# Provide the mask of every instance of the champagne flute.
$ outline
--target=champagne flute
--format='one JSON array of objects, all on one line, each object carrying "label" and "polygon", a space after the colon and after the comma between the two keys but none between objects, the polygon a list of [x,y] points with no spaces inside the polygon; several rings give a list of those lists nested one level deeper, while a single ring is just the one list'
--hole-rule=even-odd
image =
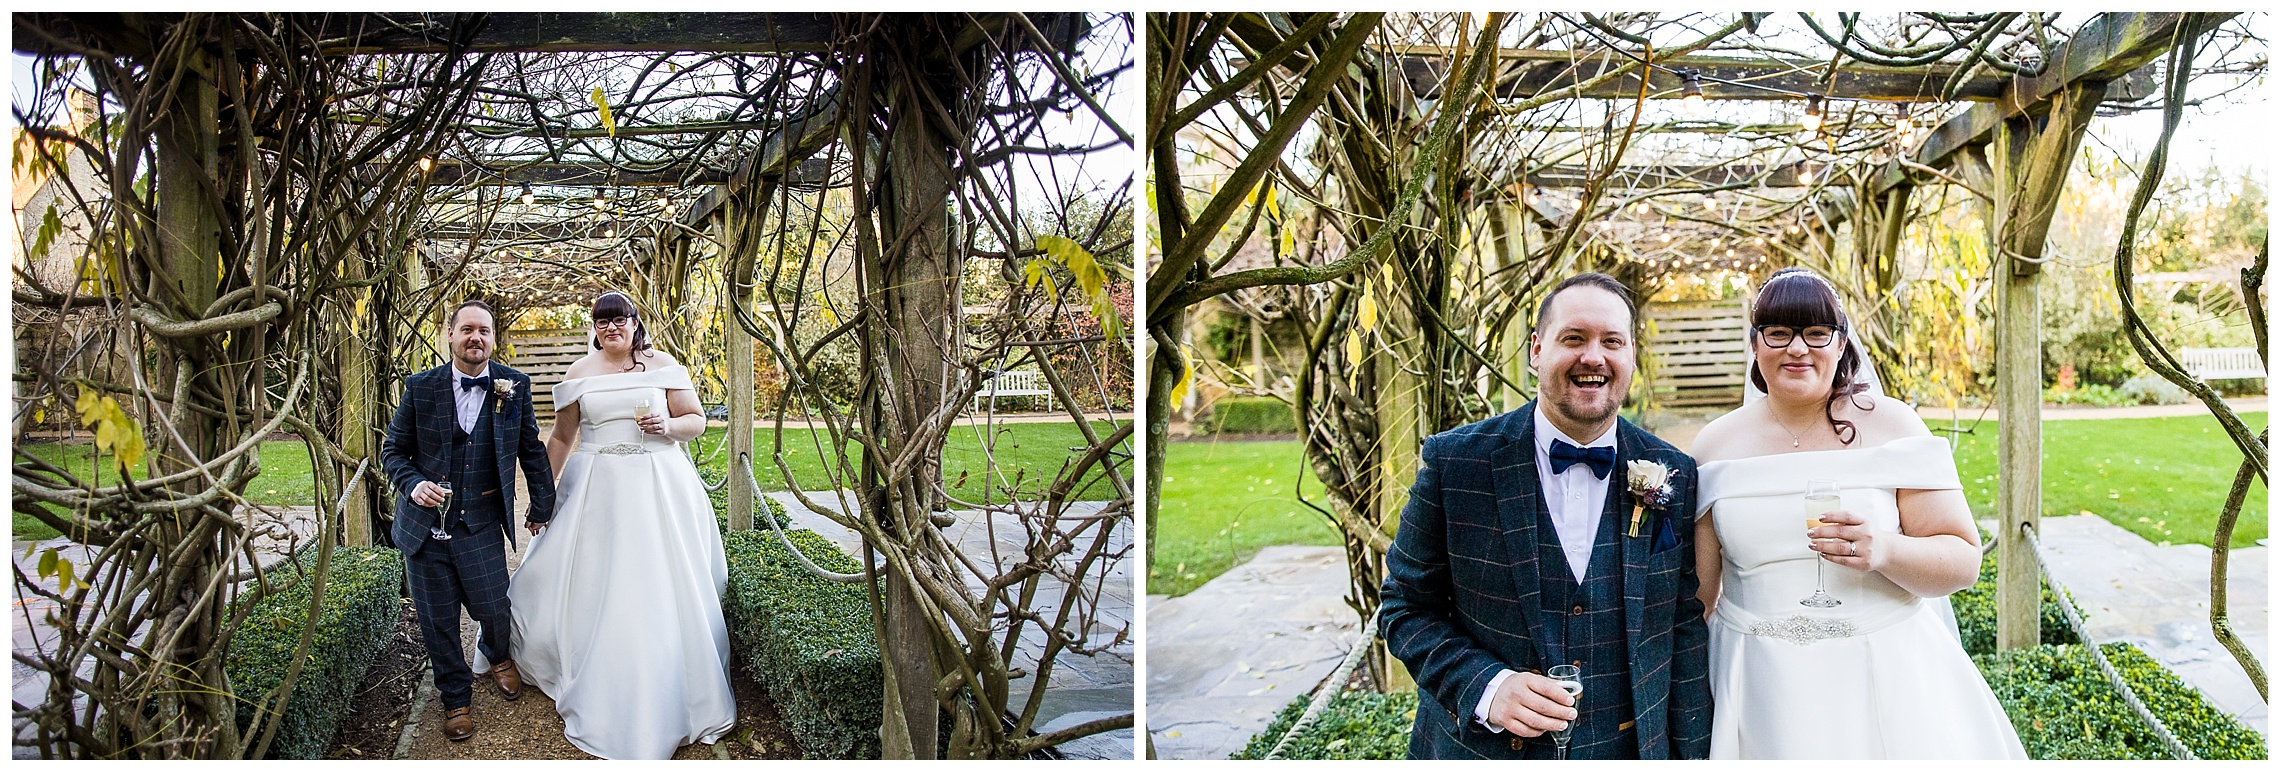
[{"label": "champagne flute", "polygon": [[[1826,525],[1819,516],[1840,509],[1841,503],[1835,480],[1814,479],[1809,480],[1805,500],[1806,523],[1809,530]],[[1801,605],[1816,608],[1828,608],[1842,605],[1840,601],[1827,594],[1825,590],[1825,560],[1817,552],[1814,556],[1816,567],[1816,586],[1812,595],[1800,601]]]},{"label": "champagne flute", "polygon": [[[1578,720],[1580,720],[1580,694],[1584,691],[1580,666],[1569,664],[1551,666],[1546,672],[1546,676],[1555,682],[1558,687],[1574,698],[1579,711]],[[1575,721],[1570,721],[1568,727],[1551,733],[1559,760],[1566,760]]]},{"label": "champagne flute", "polygon": [[431,528],[431,538],[437,540],[448,540],[452,538],[445,530],[449,513],[450,500],[454,491],[447,483],[433,483],[440,491],[443,499],[436,507],[438,515],[436,525]]},{"label": "champagne flute", "polygon": [[653,411],[653,402],[645,396],[638,399],[634,404],[633,410],[637,420],[649,416]]}]

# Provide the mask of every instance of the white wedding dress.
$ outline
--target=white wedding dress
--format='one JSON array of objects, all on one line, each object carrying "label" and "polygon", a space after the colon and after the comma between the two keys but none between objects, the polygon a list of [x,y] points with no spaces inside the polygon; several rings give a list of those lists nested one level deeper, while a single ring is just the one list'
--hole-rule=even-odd
[{"label": "white wedding dress", "polygon": [[1940,437],[1915,437],[1868,448],[1788,453],[1702,464],[1698,506],[1711,512],[1722,555],[1721,595],[1710,621],[1710,675],[1715,706],[1710,753],[1712,759],[2021,759],[2027,758],[2006,714],[1958,641],[1943,598],[1920,598],[1877,574],[1826,563],[1827,591],[1843,605],[1822,609],[1799,605],[1814,590],[1817,555],[1808,549],[1803,498],[1807,477],[1837,480],[1844,509],[1865,516],[1874,530],[1899,531],[1895,489],[1961,489],[1947,442]]},{"label": "white wedding dress", "polygon": [[565,463],[557,484],[557,504],[551,525],[533,539],[508,589],[513,609],[515,658],[523,678],[555,700],[568,740],[584,751],[607,759],[666,759],[683,743],[717,741],[737,720],[728,674],[730,643],[720,603],[727,577],[723,548],[712,507],[692,462],[675,441],[641,432],[634,418],[635,401],[646,397],[658,412],[666,410],[666,389],[693,389],[685,366],[566,380],[555,387],[555,405],[579,405],[579,446]]}]

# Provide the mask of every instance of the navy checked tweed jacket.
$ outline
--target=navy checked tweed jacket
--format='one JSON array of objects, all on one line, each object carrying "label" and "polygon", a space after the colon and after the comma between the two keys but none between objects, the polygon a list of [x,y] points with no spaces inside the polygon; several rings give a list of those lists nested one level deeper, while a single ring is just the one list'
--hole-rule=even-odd
[{"label": "navy checked tweed jacket", "polygon": [[[1406,664],[1419,684],[1420,702],[1409,750],[1413,758],[1520,758],[1520,746],[1509,733],[1491,733],[1472,719],[1485,687],[1501,669],[1540,673],[1547,666],[1541,596],[1544,572],[1566,569],[1540,560],[1539,538],[1557,538],[1535,528],[1545,509],[1535,463],[1533,401],[1521,409],[1429,437],[1421,452],[1421,463],[1390,552],[1383,590],[1381,629],[1390,652]],[[1632,503],[1622,476],[1628,460],[1654,460],[1672,469],[1677,500],[1662,512],[1647,512],[1668,535],[1643,529],[1640,537],[1621,537],[1623,602],[1639,759],[1704,758],[1708,753],[1712,710],[1703,606],[1697,597],[1692,516],[1699,477],[1693,459],[1628,422],[1619,422],[1618,455],[1603,513],[1627,529]]]},{"label": "navy checked tweed jacket", "polygon": [[[448,479],[452,440],[458,429],[452,389],[460,376],[449,363],[406,377],[404,391],[382,444],[383,469],[398,492],[392,534],[395,544],[409,554],[416,554],[436,521],[436,510],[414,504],[409,493],[421,482]],[[501,480],[501,522],[510,545],[514,541],[514,474],[518,465],[526,478],[532,501],[526,520],[539,523],[550,522],[555,501],[554,481],[548,455],[536,424],[529,379],[524,373],[493,362],[491,377],[515,381],[515,396],[500,406],[498,397],[487,392],[483,411],[497,411],[493,416],[494,456]]]}]

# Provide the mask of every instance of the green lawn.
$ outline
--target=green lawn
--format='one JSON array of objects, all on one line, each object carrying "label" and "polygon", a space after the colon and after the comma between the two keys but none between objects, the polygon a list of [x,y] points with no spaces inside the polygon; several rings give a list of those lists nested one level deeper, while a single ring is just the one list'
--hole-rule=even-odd
[{"label": "green lawn", "polygon": [[1290,544],[1335,546],[1341,543],[1338,532],[1318,513],[1294,500],[1293,481],[1299,481],[1307,498],[1327,508],[1322,486],[1304,466],[1300,446],[1296,441],[1173,442],[1166,449],[1166,463],[1148,591],[1153,594],[1182,595],[1240,563],[1251,559],[1261,547]]},{"label": "green lawn", "polygon": [[[2050,516],[2094,513],[2155,543],[2210,544],[2217,517],[2241,457],[2212,416],[2198,415],[2166,418],[2065,420],[2044,422],[2043,512]],[[1996,423],[1989,421],[1978,424],[1972,434],[1956,436],[1958,466],[1976,516],[1996,517]],[[2231,541],[2234,547],[2250,546],[2268,534],[2265,486],[2253,482]],[[2252,430],[2263,430],[2269,414],[2260,412],[2241,416]]]},{"label": "green lawn", "polygon": [[[307,446],[303,442],[287,440],[262,443],[260,447],[262,472],[248,487],[245,497],[256,503],[273,506],[314,506],[315,485]],[[93,444],[38,443],[18,446],[18,450],[63,467],[82,480],[91,479]],[[12,540],[39,540],[61,535],[43,523],[22,513],[12,513]],[[107,468],[97,484],[110,485],[117,483],[115,472]]]},{"label": "green lawn", "polygon": [[[1066,462],[1078,455],[1069,449],[1085,447],[1083,436],[1072,423],[1000,425],[996,433],[994,452],[1006,481],[994,481],[984,475],[985,440],[974,427],[955,427],[945,454],[946,475],[954,495],[969,501],[1001,501],[1008,484],[1026,495],[1039,495]],[[259,504],[283,506],[312,506],[315,488],[306,446],[298,441],[277,441],[262,444],[263,473],[248,487],[247,498]],[[785,430],[785,455],[804,485],[821,488],[827,482],[809,430]],[[23,450],[84,476],[90,471],[92,444],[41,443],[23,446]],[[773,429],[756,430],[755,471],[761,485],[768,490],[784,490],[783,478],[767,455],[774,449]],[[12,513],[12,538],[18,540],[46,539],[58,535],[52,528],[22,513]],[[1113,486],[1098,469],[1078,489],[1077,500],[1110,500],[1116,497]],[[721,441],[725,430],[715,427],[698,440],[694,449],[699,460]],[[727,469],[725,452],[704,470],[706,478],[715,480]],[[1095,423],[1095,430],[1104,435],[1113,430],[1106,423]]]},{"label": "green lawn", "polygon": [[[952,495],[967,501],[982,502],[1002,501],[1009,486],[1026,498],[1041,496],[1065,464],[1075,460],[1087,444],[1074,423],[1000,424],[993,439],[981,434],[987,427],[953,427],[944,455],[944,476]],[[782,452],[800,486],[811,490],[831,487],[825,459],[836,458],[827,434],[822,435],[820,453],[818,431],[786,428],[782,437]],[[778,442],[773,428],[755,429],[754,473],[763,490],[786,490],[785,480],[772,459]],[[1099,466],[1078,486],[1076,500],[1114,500],[1116,491]],[[713,427],[695,442],[692,453],[702,463],[725,438],[725,428]],[[724,451],[703,466],[706,479],[716,479],[731,467]],[[1107,423],[1094,422],[1095,433],[1105,436],[1114,430]],[[992,475],[985,465],[993,454],[999,467]],[[852,463],[860,464],[860,449],[851,444]]]},{"label": "green lawn", "polygon": [[[2044,422],[2044,511],[2050,516],[2095,513],[2156,543],[2210,543],[2215,520],[2241,457],[2210,416],[2069,420]],[[1181,595],[1253,556],[1261,547],[1282,544],[1337,545],[1338,536],[1326,519],[1293,500],[1292,476],[1304,474],[1307,496],[1321,504],[1320,485],[1303,469],[1299,442],[1177,442],[1169,446],[1149,592]],[[1996,424],[1990,421],[1957,438],[1959,469],[1976,516],[1994,517]],[[2265,488],[2254,483],[2231,540],[2234,547],[2250,546],[2268,534]],[[2267,413],[2243,414],[2252,429],[2263,429]]]}]

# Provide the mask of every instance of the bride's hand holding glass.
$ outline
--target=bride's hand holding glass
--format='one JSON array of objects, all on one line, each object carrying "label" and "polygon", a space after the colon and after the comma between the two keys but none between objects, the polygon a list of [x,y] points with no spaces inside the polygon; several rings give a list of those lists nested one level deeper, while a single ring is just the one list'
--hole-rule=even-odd
[{"label": "bride's hand holding glass", "polygon": [[1847,510],[1839,509],[1818,516],[1823,525],[1810,529],[1811,548],[1828,561],[1854,570],[1871,571],[1881,569],[1878,559],[1881,555],[1875,544],[1876,536],[1863,517]]}]

